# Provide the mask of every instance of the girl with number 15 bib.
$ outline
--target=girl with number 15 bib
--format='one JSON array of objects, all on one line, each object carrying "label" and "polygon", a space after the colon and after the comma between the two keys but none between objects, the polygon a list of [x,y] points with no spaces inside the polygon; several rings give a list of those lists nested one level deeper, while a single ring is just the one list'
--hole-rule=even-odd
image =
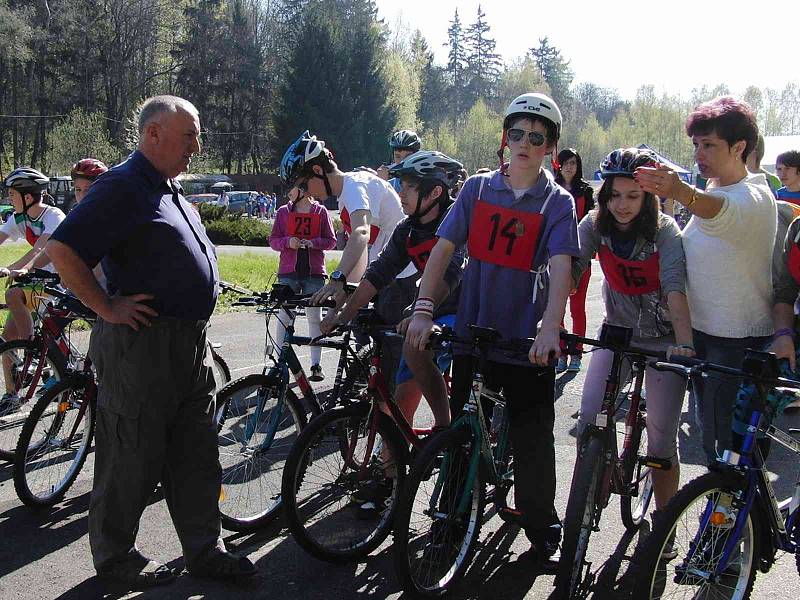
[{"label": "girl with number 15 bib", "polygon": [[[686,266],[680,230],[674,219],[660,212],[658,200],[653,194],[644,192],[634,178],[637,167],[655,167],[658,158],[648,150],[631,148],[615,150],[606,157],[601,166],[603,185],[598,195],[598,206],[581,221],[579,228],[581,255],[573,264],[573,281],[578,282],[596,252],[604,275],[602,290],[605,309],[604,322],[632,329],[634,346],[693,356],[692,333],[686,294]],[[646,373],[648,455],[667,461],[671,467],[652,471],[656,508],[663,508],[676,491],[679,481],[679,464],[677,452],[677,432],[686,385],[684,377],[647,368]],[[593,423],[602,403],[606,381],[612,365],[613,351],[598,348],[592,354],[583,388],[579,425],[578,444],[587,423]],[[620,379],[625,382],[627,375],[623,372]]]},{"label": "girl with number 15 bib", "polygon": [[[474,176],[466,181],[456,201],[437,233],[439,237],[426,266],[413,319],[406,334],[406,343],[423,349],[432,328],[429,303],[455,249],[465,244],[470,258],[462,279],[462,288],[456,320],[456,334],[469,338],[469,325],[493,328],[505,339],[535,337],[528,359],[496,353],[491,354],[483,374],[487,387],[502,391],[507,403],[513,456],[516,506],[502,516],[520,523],[532,545],[526,557],[539,571],[555,573],[559,554],[560,522],[554,507],[555,489],[554,412],[555,368],[548,363],[560,355],[559,332],[570,287],[571,259],[579,254],[575,208],[572,196],[541,166],[546,155],[555,156],[561,131],[561,113],[553,100],[540,93],[527,93],[513,100],[504,114],[499,170]],[[457,345],[454,350],[451,409],[454,419],[466,401],[471,387],[471,356],[459,353]],[[509,163],[504,162],[504,149],[510,150]]]}]

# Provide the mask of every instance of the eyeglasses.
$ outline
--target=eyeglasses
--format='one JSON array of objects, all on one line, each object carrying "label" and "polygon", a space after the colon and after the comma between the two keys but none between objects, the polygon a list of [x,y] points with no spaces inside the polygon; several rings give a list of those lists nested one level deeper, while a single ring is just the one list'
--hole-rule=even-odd
[{"label": "eyeglasses", "polygon": [[507,130],[507,136],[508,140],[516,143],[521,141],[527,132],[527,134],[529,143],[533,146],[540,146],[544,144],[545,139],[543,134],[537,132],[516,128],[512,128]]}]

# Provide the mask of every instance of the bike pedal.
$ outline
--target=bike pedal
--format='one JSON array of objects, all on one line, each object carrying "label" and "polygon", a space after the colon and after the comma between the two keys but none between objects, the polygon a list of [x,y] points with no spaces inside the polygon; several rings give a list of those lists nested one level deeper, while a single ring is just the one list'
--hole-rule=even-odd
[{"label": "bike pedal", "polygon": [[638,461],[640,465],[651,468],[656,469],[663,470],[667,470],[671,469],[671,461],[654,457],[648,456],[639,457]]},{"label": "bike pedal", "polygon": [[498,516],[506,523],[515,524],[520,525],[523,515],[522,511],[521,511],[507,507],[502,507],[497,510]]}]

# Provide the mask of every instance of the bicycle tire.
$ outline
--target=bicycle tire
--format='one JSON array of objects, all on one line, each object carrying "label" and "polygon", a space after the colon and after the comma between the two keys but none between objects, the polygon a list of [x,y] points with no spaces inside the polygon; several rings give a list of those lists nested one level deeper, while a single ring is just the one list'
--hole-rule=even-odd
[{"label": "bicycle tire", "polygon": [[[280,387],[279,379],[260,374],[251,374],[227,384],[218,392],[215,416],[219,434],[220,462],[223,470],[220,497],[220,513],[223,527],[232,531],[249,532],[263,527],[279,515],[282,504],[280,490],[282,471],[290,449],[306,422],[305,413],[299,400],[292,390],[286,389],[281,414],[271,412],[277,408],[276,392]],[[263,402],[262,415],[257,424],[251,421],[259,401]],[[268,448],[259,448],[271,434],[270,428],[275,430],[273,439]],[[246,438],[248,423],[254,428],[249,440]],[[255,494],[251,494],[252,485],[257,485]],[[270,425],[270,418],[275,419]]]},{"label": "bicycle tire", "polygon": [[[282,495],[289,529],[297,543],[312,556],[328,562],[340,564],[363,558],[379,546],[391,532],[398,499],[404,482],[408,454],[405,440],[389,417],[379,412],[373,448],[377,447],[379,439],[389,450],[396,466],[396,477],[392,481],[392,488],[382,507],[367,515],[351,497],[369,475],[359,467],[366,462],[371,475],[379,475],[377,464],[374,469],[369,466],[371,455],[366,453],[368,445],[354,444],[355,450],[351,453],[364,452],[364,457],[349,461],[342,451],[342,439],[353,439],[361,433],[369,434],[369,423],[375,409],[368,401],[331,409],[314,418],[301,433],[287,460],[282,483]],[[330,475],[332,481],[316,486],[316,482],[323,479],[317,472]],[[315,511],[319,506],[319,511],[331,508],[325,515],[318,516]],[[324,470],[310,468],[320,463]]]},{"label": "bicycle tire", "polygon": [[[640,473],[640,480],[637,485],[637,496],[623,494],[620,498],[620,508],[622,521],[627,530],[631,532],[636,531],[641,525],[647,513],[653,497],[652,476],[652,471],[650,467],[642,466]],[[642,445],[646,448],[647,444],[646,416],[642,414],[636,429],[631,436],[630,451],[623,462],[624,484],[632,489],[633,479],[637,471],[637,465]]]},{"label": "bicycle tire", "polygon": [[[414,462],[398,506],[395,526],[393,554],[395,571],[403,590],[410,595],[437,597],[446,594],[462,577],[472,561],[480,534],[485,503],[484,469],[479,463],[469,501],[469,513],[464,517],[444,517],[437,522],[429,517],[430,500],[418,502],[419,490],[435,489],[441,467],[447,461],[448,469],[456,480],[463,479],[464,469],[468,469],[472,453],[472,436],[470,430],[460,428],[443,432],[432,436]],[[432,564],[440,546],[456,554],[452,559],[445,558],[436,572],[432,567],[425,570],[425,574],[442,573],[422,580],[422,566]],[[427,516],[431,521],[430,531],[419,534],[416,514]],[[456,500],[460,501],[462,493],[449,502],[448,514],[455,511]],[[443,511],[440,498],[436,517]],[[454,520],[463,522],[453,525],[447,523]],[[437,523],[443,522],[444,526],[435,527]],[[458,542],[455,535],[461,536]],[[445,483],[449,477],[445,474]],[[447,538],[448,534],[455,537]]]},{"label": "bicycle tire", "polygon": [[564,519],[564,533],[561,558],[555,582],[557,598],[571,599],[576,596],[583,581],[584,564],[594,523],[598,488],[603,471],[604,451],[603,440],[597,435],[590,435],[582,446],[573,479]]},{"label": "bicycle tire", "polygon": [[[55,385],[38,399],[24,425],[15,451],[14,470],[14,484],[17,495],[24,504],[34,507],[52,506],[62,500],[82,469],[92,444],[96,422],[96,397],[86,398],[87,380],[81,377],[70,377]],[[69,447],[63,446],[64,440],[57,435],[69,435],[74,428],[76,436]],[[45,486],[36,484],[49,474],[55,474],[58,478],[55,484],[50,478]],[[74,414],[80,421],[70,422],[67,414]],[[58,450],[67,451],[66,455],[55,456]],[[85,404],[85,411],[80,415],[80,407]],[[75,453],[69,458],[73,448]],[[38,439],[40,433],[43,439]]]},{"label": "bicycle tire", "polygon": [[215,384],[216,382],[216,392],[220,391],[223,387],[231,381],[231,373],[228,365],[221,355],[209,344],[209,348],[212,356]]},{"label": "bicycle tire", "polygon": [[[14,461],[14,454],[22,429],[30,411],[24,408],[50,385],[53,377],[53,383],[64,379],[65,373],[63,366],[64,358],[51,348],[46,351],[47,368],[51,371],[47,378],[39,377],[38,381],[33,381],[31,371],[32,366],[41,354],[41,343],[33,340],[12,340],[0,344],[0,364],[5,355],[12,357],[12,375],[14,379],[13,386],[18,396],[23,399],[28,396],[32,385],[38,387],[31,395],[31,399],[0,414],[0,459]],[[16,369],[16,365],[25,365],[26,374],[20,374]]]},{"label": "bicycle tire", "polygon": [[[754,584],[760,552],[761,535],[764,527],[760,511],[754,506],[749,513],[742,532],[742,543],[744,547],[739,554],[745,561],[739,561],[736,577],[736,586],[733,593],[717,596],[713,592],[714,586],[708,586],[705,591],[700,589],[700,583],[687,574],[689,570],[681,564],[670,570],[669,563],[673,561],[684,562],[689,550],[689,540],[678,539],[678,534],[685,534],[693,541],[696,537],[700,548],[693,554],[691,566],[697,567],[706,556],[721,552],[721,544],[726,540],[724,532],[733,530],[708,525],[704,531],[698,532],[700,520],[693,510],[696,504],[699,511],[710,501],[709,497],[716,500],[727,493],[741,490],[743,478],[729,472],[709,472],[691,481],[678,491],[665,508],[655,514],[653,531],[633,555],[632,564],[636,575],[631,597],[641,599],[680,598],[679,591],[684,590],[687,598],[712,597],[724,597],[730,600],[745,600],[749,598]],[[661,559],[674,532],[673,548],[678,552],[676,559]],[[714,566],[707,561],[701,565],[707,569]],[[685,516],[688,522],[686,526],[679,525]],[[723,575],[727,583],[730,588],[733,582]],[[668,589],[678,591],[668,594]]]}]

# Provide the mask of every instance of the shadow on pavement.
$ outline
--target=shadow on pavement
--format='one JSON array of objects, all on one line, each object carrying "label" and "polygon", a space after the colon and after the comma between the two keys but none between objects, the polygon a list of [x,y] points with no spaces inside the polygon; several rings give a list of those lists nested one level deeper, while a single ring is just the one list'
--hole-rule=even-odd
[{"label": "shadow on pavement", "polygon": [[86,534],[88,530],[87,517],[90,493],[85,493],[69,499],[49,509],[35,510],[23,505],[18,506],[6,511],[0,515],[0,578],[16,570],[71,544]]}]

